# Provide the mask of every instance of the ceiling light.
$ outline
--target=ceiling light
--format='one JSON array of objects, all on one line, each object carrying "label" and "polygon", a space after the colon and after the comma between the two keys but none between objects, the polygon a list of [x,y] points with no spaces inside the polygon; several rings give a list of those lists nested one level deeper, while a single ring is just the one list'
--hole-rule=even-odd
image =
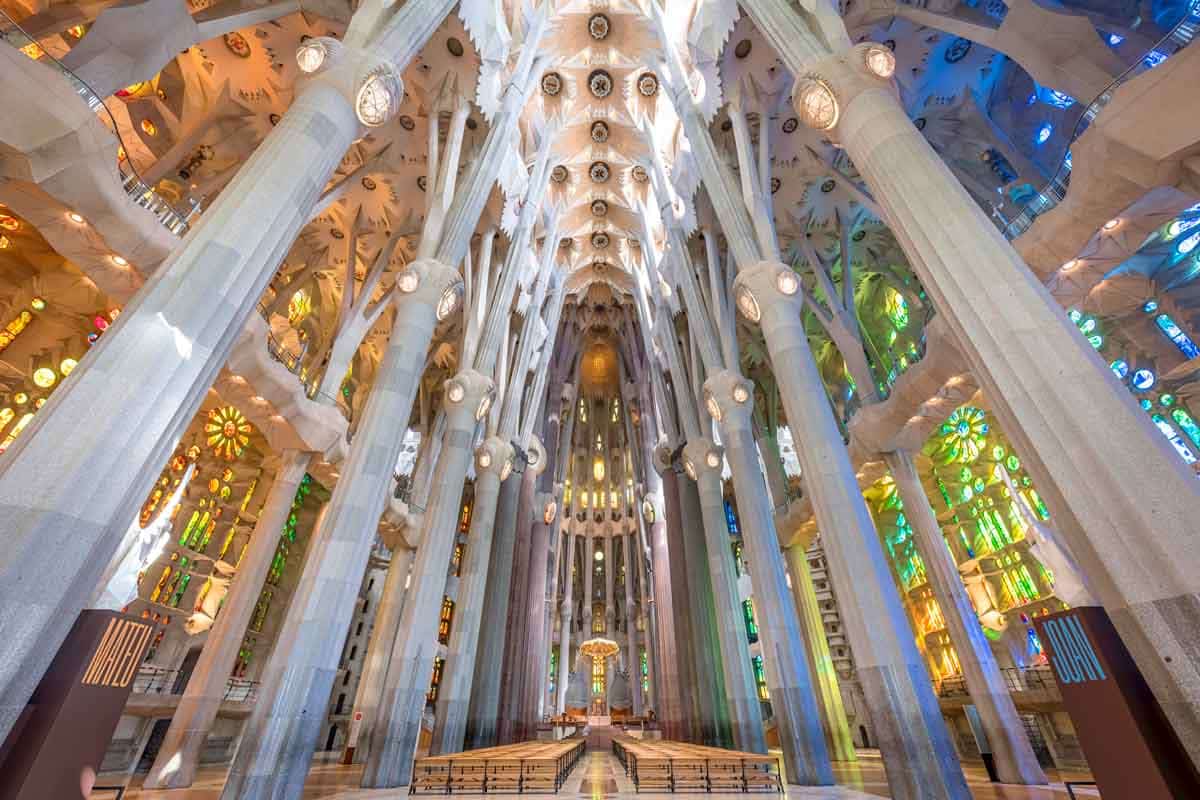
[{"label": "ceiling light", "polygon": [[706,455],[706,462],[709,468],[714,469],[718,468],[721,464],[720,457],[715,451],[709,451]]},{"label": "ceiling light", "polygon": [[864,49],[864,63],[868,70],[877,77],[884,79],[890,79],[895,72],[896,62],[894,54],[888,48],[877,45],[870,45]]},{"label": "ceiling light", "polygon": [[397,286],[401,292],[408,294],[415,292],[419,285],[420,278],[416,271],[411,269],[407,269],[401,273],[397,279]]},{"label": "ceiling light", "polygon": [[114,255],[110,256],[113,263],[121,267],[126,267],[130,264],[126,259],[118,255]]},{"label": "ceiling light", "polygon": [[79,214],[75,212],[69,212],[67,216],[69,220],[76,224],[83,224],[85,221],[83,217]]},{"label": "ceiling light", "polygon": [[314,73],[323,65],[328,55],[328,49],[323,43],[316,39],[309,39],[296,51],[296,60],[301,71],[305,73]]},{"label": "ceiling light", "polygon": [[1116,230],[1121,225],[1123,220],[1120,218],[1115,218],[1109,220],[1102,225],[1102,231],[1109,232]]},{"label": "ceiling light", "polygon": [[799,79],[793,97],[796,109],[801,119],[810,127],[821,130],[829,130],[836,125],[840,114],[838,102],[831,87],[824,81],[816,77],[808,76]]},{"label": "ceiling light", "polygon": [[740,403],[744,403],[748,401],[750,397],[749,390],[743,385],[739,384],[734,387],[732,394],[736,402]]},{"label": "ceiling light", "polygon": [[795,273],[788,269],[778,273],[776,280],[777,289],[783,294],[789,296],[795,295],[799,289],[799,280]]}]

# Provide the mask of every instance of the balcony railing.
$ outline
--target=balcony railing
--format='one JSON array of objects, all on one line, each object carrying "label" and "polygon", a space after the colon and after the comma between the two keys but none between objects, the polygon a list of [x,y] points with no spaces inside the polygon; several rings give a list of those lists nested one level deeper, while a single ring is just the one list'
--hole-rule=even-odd
[{"label": "balcony railing", "polygon": [[1011,241],[1031,227],[1035,219],[1058,205],[1065,197],[1070,184],[1072,166],[1069,148],[1084,132],[1100,112],[1112,99],[1113,91],[1124,83],[1152,68],[1191,43],[1200,27],[1200,19],[1188,13],[1177,24],[1144,55],[1117,77],[1095,98],[1083,109],[1068,139],[1064,154],[1052,178],[1034,198],[1029,201],[1018,215],[1004,224],[1003,233]]},{"label": "balcony railing", "polygon": [[[1006,687],[1010,692],[1033,691],[1058,691],[1058,686],[1050,667],[1031,667],[1026,669],[1010,668],[1001,668],[1000,672]],[[941,680],[937,687],[938,696],[943,698],[960,697],[968,697],[969,693],[962,675]]]},{"label": "balcony railing", "polygon": [[[151,695],[178,695],[174,690],[181,671],[151,666],[142,666],[133,680],[132,694]],[[252,702],[256,700],[260,682],[231,677],[227,681],[222,701],[235,702]]]},{"label": "balcony railing", "polygon": [[119,126],[102,98],[88,86],[86,82],[54,57],[4,11],[0,10],[0,39],[38,61],[59,71],[71,84],[75,90],[86,102],[91,110],[97,113],[115,136],[126,158],[117,163],[124,191],[138,205],[152,212],[162,225],[177,236],[183,236],[188,231],[188,220],[200,209],[197,203],[185,213],[179,212],[141,179],[128,156],[131,151],[121,137]]}]

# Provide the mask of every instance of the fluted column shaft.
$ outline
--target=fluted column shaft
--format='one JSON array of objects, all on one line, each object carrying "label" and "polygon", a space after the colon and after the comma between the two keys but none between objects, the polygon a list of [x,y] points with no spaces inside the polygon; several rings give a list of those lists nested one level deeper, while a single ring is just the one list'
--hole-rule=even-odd
[{"label": "fluted column shaft", "polygon": [[785,759],[788,782],[812,785],[832,785],[833,777],[817,709],[812,678],[801,644],[797,613],[788,588],[774,520],[752,430],[750,408],[754,386],[729,372],[720,372],[706,380],[705,391],[720,409],[719,427],[733,479],[744,543],[753,576],[755,605],[759,613],[759,631],[771,700]]},{"label": "fluted column shaft", "polygon": [[817,701],[821,711],[821,720],[832,761],[855,761],[857,758],[845,711],[836,669],[832,661],[822,615],[809,568],[805,545],[794,544],[785,548],[793,596],[799,613],[800,625],[813,678]]},{"label": "fluted column shaft", "polygon": [[703,521],[703,531],[707,547],[707,565],[716,615],[716,625],[724,683],[734,747],[744,751],[764,753],[766,748],[761,705],[758,698],[738,588],[737,578],[724,511],[724,503],[719,466],[709,466],[707,459],[709,453],[720,453],[712,442],[705,440],[692,440],[685,449],[685,455],[693,465]]},{"label": "fluted column shaft", "polygon": [[555,709],[558,714],[564,713],[567,685],[572,664],[570,657],[574,602],[574,570],[578,537],[568,527],[567,538],[564,551],[566,558],[563,579],[565,583],[560,611],[560,636]]},{"label": "fluted column shaft", "polygon": [[511,464],[512,446],[493,436],[479,450],[488,454],[486,467],[481,466],[481,456],[477,455],[471,523],[466,544],[466,555],[459,579],[455,621],[451,633],[438,694],[435,723],[430,752],[436,754],[459,752],[463,749],[472,684],[475,677],[476,653],[481,622],[487,602],[486,592],[489,561],[492,555],[493,535],[502,474],[507,472],[506,464]]},{"label": "fluted column shaft", "polygon": [[675,627],[674,607],[676,600],[673,591],[671,552],[668,543],[669,535],[665,518],[666,512],[667,487],[654,470],[647,470],[647,497],[654,511],[654,519],[647,522],[647,533],[652,554],[654,609],[657,658],[655,668],[657,679],[655,712],[666,739],[686,739],[688,722],[683,716],[689,707],[685,702],[677,651],[687,646],[681,642]]},{"label": "fluted column shaft", "polygon": [[514,741],[522,741],[535,738],[537,726],[537,702],[544,690],[541,681],[544,662],[542,655],[548,641],[544,628],[549,548],[551,530],[557,520],[545,521],[545,509],[553,499],[553,494],[539,492],[535,497],[530,539],[530,560],[526,602],[526,628],[523,647],[518,652],[518,661],[523,660],[527,675],[524,687],[518,698],[514,731]]},{"label": "fluted column shaft", "polygon": [[708,696],[696,671],[696,645],[692,622],[691,606],[695,603],[692,597],[683,540],[684,513],[678,489],[680,481],[672,469],[663,473],[663,488],[666,501],[666,531],[668,558],[672,558],[670,576],[674,603],[673,611],[676,667],[680,685],[681,714],[680,722],[682,730],[686,731],[685,739],[696,742],[705,742],[705,734],[711,730],[711,719],[705,726],[702,697]]},{"label": "fluted column shaft", "polygon": [[537,476],[528,467],[522,476],[515,523],[515,548],[512,571],[512,582],[508,604],[508,629],[505,643],[502,676],[498,697],[497,744],[506,744],[516,741],[516,716],[522,690],[528,676],[526,655],[524,651],[527,616],[527,604],[530,575],[533,496]]},{"label": "fluted column shaft", "polygon": [[373,733],[362,782],[364,788],[382,788],[407,785],[420,732],[421,721],[438,644],[436,638],[440,610],[445,590],[446,569],[457,535],[457,522],[463,482],[454,478],[465,473],[471,459],[475,432],[480,416],[481,403],[493,389],[492,380],[472,370],[464,370],[446,383],[445,400],[446,427],[442,451],[431,484],[434,488],[422,520],[421,542],[412,571],[416,577],[409,589],[386,676],[379,716]]},{"label": "fluted column shaft", "polygon": [[636,613],[634,603],[633,583],[636,572],[634,545],[635,534],[631,533],[622,536],[622,545],[624,565],[623,587],[625,596],[626,658],[633,694],[633,704],[632,711],[635,716],[641,716],[643,712],[643,700],[642,679],[637,641],[637,632]]},{"label": "fluted column shaft", "polygon": [[978,711],[995,759],[996,770],[1001,782],[1019,784],[1045,784],[1046,777],[1038,763],[990,645],[984,634],[957,567],[923,487],[910,454],[904,451],[883,454],[902,501],[906,519],[910,522],[926,568],[926,573],[960,663],[968,690]]},{"label": "fluted column shaft", "polygon": [[696,484],[684,476],[677,476],[676,483],[680,499],[680,529],[689,596],[687,606],[693,646],[693,666],[697,680],[703,741],[714,746],[730,746],[732,738],[726,701],[726,688],[721,664],[712,583],[708,574],[710,558],[705,541],[706,532]]},{"label": "fluted column shaft", "polygon": [[248,625],[260,594],[299,486],[312,457],[311,452],[283,451],[271,488],[261,509],[247,548],[237,563],[237,571],[175,712],[145,784],[153,788],[180,788],[192,785],[205,739],[215,720]]}]

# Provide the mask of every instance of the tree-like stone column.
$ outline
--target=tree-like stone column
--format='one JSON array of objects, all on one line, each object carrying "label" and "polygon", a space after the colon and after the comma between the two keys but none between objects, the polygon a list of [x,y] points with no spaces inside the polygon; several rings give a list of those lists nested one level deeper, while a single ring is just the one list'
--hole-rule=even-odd
[{"label": "tree-like stone column", "polygon": [[387,672],[378,722],[375,727],[362,781],[364,788],[384,788],[408,784],[437,645],[436,633],[445,583],[437,577],[444,574],[456,537],[456,521],[462,489],[461,482],[445,479],[446,475],[465,474],[471,456],[476,426],[486,415],[495,389],[491,379],[473,370],[465,370],[446,382],[444,393],[446,424],[443,449],[432,482],[433,492],[422,522],[421,544],[412,570],[419,578],[410,586],[401,619],[401,624]]},{"label": "tree-like stone column", "polygon": [[754,438],[752,419],[753,384],[725,370],[709,377],[704,384],[706,408],[714,412],[732,474],[744,542],[753,577],[755,602],[759,612],[759,626],[770,695],[784,755],[788,782],[810,785],[826,785],[834,783],[808,663],[803,652],[797,614],[787,584],[767,489]]},{"label": "tree-like stone column", "polygon": [[1200,624],[1200,548],[1195,547],[1195,520],[1200,517],[1200,489],[1194,476],[1040,282],[962,188],[909,119],[889,82],[890,64],[881,45],[864,44],[807,65],[814,78],[800,88],[797,105],[833,99],[834,119],[825,121],[829,134],[841,143],[872,190],[898,240],[931,299],[952,330],[1001,423],[1019,449],[1062,534],[1195,763],[1200,762],[1200,652],[1193,646],[1194,632]]},{"label": "tree-like stone column", "polygon": [[792,592],[800,617],[800,625],[807,651],[818,703],[822,710],[821,719],[832,761],[855,761],[857,758],[845,711],[836,669],[832,661],[821,612],[809,568],[805,543],[793,543],[784,550],[787,560]]},{"label": "tree-like stone column", "polygon": [[716,617],[717,632],[733,746],[744,751],[766,753],[766,743],[761,710],[743,618],[736,573],[725,516],[721,480],[722,451],[712,441],[698,438],[688,442],[684,450],[684,455],[696,475],[708,560],[708,567]]},{"label": "tree-like stone column", "polygon": [[339,480],[330,499],[319,536],[312,542],[301,582],[264,673],[258,701],[244,728],[242,739],[222,795],[227,800],[299,795],[317,742],[341,652],[329,643],[343,640],[350,626],[361,583],[392,480],[428,346],[438,319],[438,302],[461,281],[456,271],[425,258],[409,265],[418,281],[414,292],[400,295],[391,336]]},{"label": "tree-like stone column", "polygon": [[214,722],[245,634],[300,484],[312,457],[311,453],[288,450],[283,452],[271,487],[259,514],[247,548],[238,562],[236,574],[173,716],[170,725],[144,785],[150,788],[180,788],[192,785],[204,743]]},{"label": "tree-like stone column", "polygon": [[[739,312],[761,324],[789,424],[794,433],[807,492],[811,499],[835,585],[844,591],[841,608],[861,681],[877,734],[891,793],[899,800],[938,798],[969,800],[970,794],[922,660],[914,642],[877,533],[858,486],[854,470],[830,406],[803,327],[798,279],[790,268],[778,263],[764,262],[742,269],[733,284]],[[753,567],[757,591],[760,569]]]},{"label": "tree-like stone column", "polygon": [[637,717],[642,716],[644,707],[642,681],[638,648],[637,626],[634,602],[633,584],[636,567],[635,556],[634,533],[629,533],[622,537],[622,547],[624,566],[623,584],[625,599],[625,622],[627,662],[633,695],[632,713]]},{"label": "tree-like stone column", "polygon": [[563,599],[560,608],[560,636],[555,709],[558,714],[564,713],[567,685],[572,663],[570,659],[574,603],[574,574],[578,537],[574,534],[573,524],[569,523],[566,535],[567,541],[564,547],[565,562]]},{"label": "tree-like stone column", "polygon": [[497,437],[490,437],[478,449],[475,457],[476,471],[470,529],[467,537],[466,558],[460,577],[455,619],[443,668],[444,681],[439,688],[431,750],[433,754],[457,752],[463,750],[481,620],[487,603],[486,592],[489,561],[491,557],[497,506],[502,480],[511,471],[513,451],[511,445]]},{"label": "tree-like stone column", "polygon": [[699,704],[702,742],[715,746],[728,746],[731,739],[723,671],[718,662],[720,656],[712,584],[708,574],[710,560],[705,541],[705,528],[696,482],[677,477],[676,482],[680,506],[679,531],[687,578],[687,610],[691,632],[693,666]]},{"label": "tree-like stone column", "polygon": [[883,456],[893,477],[926,567],[926,573],[961,665],[967,688],[979,714],[994,754],[997,773],[1001,783],[1028,784],[1043,784],[1047,781],[1033,751],[988,641],[984,635],[952,554],[946,543],[909,453],[896,450]]},{"label": "tree-like stone column", "polygon": [[711,729],[711,718],[706,719],[704,707],[705,699],[710,697],[696,672],[696,646],[690,606],[693,602],[688,579],[687,561],[683,541],[684,515],[678,489],[679,479],[672,466],[662,473],[665,502],[666,544],[672,567],[670,574],[673,598],[677,598],[672,611],[676,645],[674,654],[680,683],[681,727],[687,733],[679,738],[696,742],[705,742],[705,733]]}]

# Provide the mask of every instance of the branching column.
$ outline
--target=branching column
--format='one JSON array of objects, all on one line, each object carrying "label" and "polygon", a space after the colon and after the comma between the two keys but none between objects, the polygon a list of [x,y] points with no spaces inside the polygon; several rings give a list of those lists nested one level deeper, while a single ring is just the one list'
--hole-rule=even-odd
[{"label": "branching column", "polygon": [[624,602],[627,662],[633,695],[633,715],[639,717],[643,714],[642,680],[637,642],[637,627],[634,601],[633,584],[636,567],[634,547],[635,534],[631,533],[622,536],[622,546],[624,566],[623,585],[625,598]]},{"label": "branching column", "polygon": [[431,745],[431,754],[459,752],[463,747],[480,624],[486,599],[488,563],[492,554],[493,533],[501,482],[511,469],[512,446],[497,437],[489,437],[476,453],[476,473],[470,531],[467,538],[466,557],[459,580],[458,613],[453,625],[443,670],[443,683],[439,688],[435,724]]},{"label": "branching column", "polygon": [[452,551],[457,531],[456,521],[462,485],[444,477],[464,473],[470,461],[476,427],[485,414],[494,387],[490,378],[466,369],[445,383],[446,425],[443,448],[432,483],[434,488],[422,525],[421,544],[412,570],[418,578],[408,590],[400,627],[387,672],[378,722],[374,729],[363,778],[363,787],[380,788],[407,785],[420,732],[421,720],[437,647],[436,634],[444,587],[443,575]]},{"label": "branching column", "polygon": [[725,515],[721,481],[721,450],[708,440],[695,438],[685,446],[684,455],[695,474],[701,507],[716,618],[717,632],[734,748],[750,752],[767,752],[762,713],[753,672]]},{"label": "branching column", "polygon": [[567,688],[572,663],[570,659],[574,604],[574,570],[578,538],[575,534],[572,526],[568,525],[564,550],[565,555],[563,599],[560,608],[560,636],[555,709],[558,714],[564,713]]}]

